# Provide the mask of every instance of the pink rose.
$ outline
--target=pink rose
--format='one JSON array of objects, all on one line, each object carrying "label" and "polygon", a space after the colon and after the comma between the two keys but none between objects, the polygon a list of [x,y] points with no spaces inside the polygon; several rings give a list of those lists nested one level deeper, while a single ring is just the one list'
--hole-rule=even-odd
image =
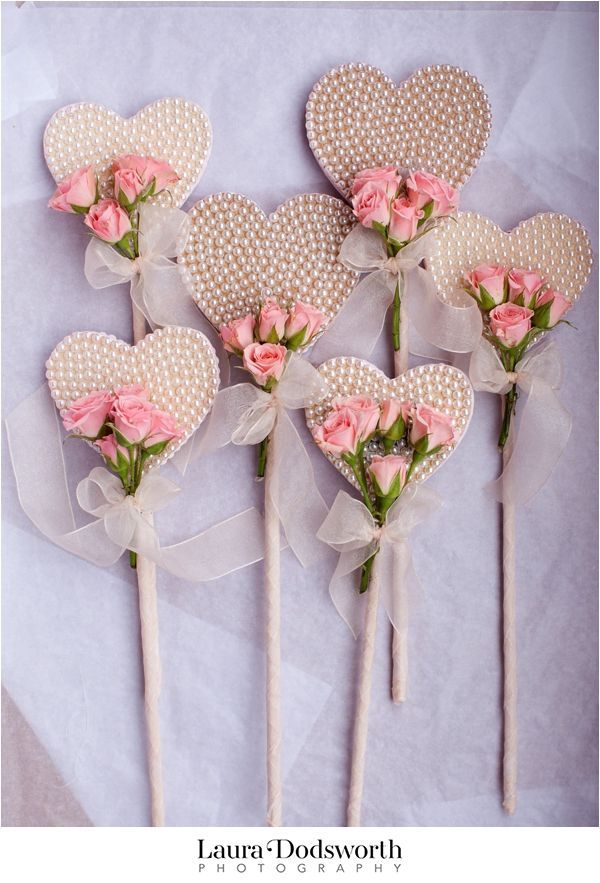
[{"label": "pink rose", "polygon": [[490,328],[494,336],[508,348],[513,348],[520,344],[531,328],[531,320],[534,315],[534,311],[509,302],[499,305],[490,311]]},{"label": "pink rose", "polygon": [[161,443],[181,438],[183,431],[178,426],[174,418],[169,414],[154,407],[151,413],[151,423],[149,433],[145,439],[144,446],[147,449]]},{"label": "pink rose", "polygon": [[121,205],[130,206],[134,204],[145,188],[144,183],[138,172],[131,169],[119,169],[114,174],[114,196]]},{"label": "pink rose", "polygon": [[[381,405],[381,415],[379,421],[379,429],[384,433],[388,432],[401,420],[405,427],[407,425],[411,407],[412,407],[410,402],[391,398],[384,401]],[[402,437],[404,433],[403,428],[398,438]]]},{"label": "pink rose", "polygon": [[148,435],[152,427],[154,407],[145,397],[136,395],[125,395],[117,397],[113,407],[112,420],[116,429],[127,442],[132,445],[141,443]]},{"label": "pink rose", "polygon": [[545,281],[539,273],[527,270],[512,268],[508,274],[509,298],[513,303],[519,296],[523,295],[523,305],[529,308],[533,308],[535,304],[535,296]]},{"label": "pink rose", "polygon": [[271,380],[278,381],[283,373],[287,351],[286,347],[280,344],[262,343],[253,343],[245,347],[243,354],[243,365],[253,376],[259,385],[264,386]]},{"label": "pink rose", "polygon": [[401,178],[397,169],[393,166],[387,166],[363,170],[357,174],[353,182],[351,190],[352,196],[356,196],[367,184],[376,184],[379,188],[384,190],[387,196],[391,199],[395,194],[398,188]]},{"label": "pink rose", "polygon": [[427,172],[415,171],[408,177],[406,183],[409,201],[419,209],[431,202],[433,203],[430,217],[442,217],[450,215],[457,210],[459,202],[459,192],[441,178]]},{"label": "pink rose", "polygon": [[111,434],[97,440],[93,443],[99,450],[103,457],[113,465],[118,468],[119,464],[118,459],[118,453],[127,460],[129,460],[129,454],[126,448],[118,444],[115,435]]},{"label": "pink rose", "polygon": [[390,201],[385,188],[376,183],[367,183],[356,196],[354,196],[352,201],[354,214],[362,225],[368,228],[372,228],[374,222],[378,223],[384,226],[388,224],[390,216]]},{"label": "pink rose", "polygon": [[112,244],[118,243],[132,229],[128,213],[113,199],[104,198],[92,206],[85,218],[85,224],[102,240]]},{"label": "pink rose", "polygon": [[148,190],[152,184],[151,195],[159,193],[169,185],[178,181],[179,177],[168,163],[157,160],[151,157],[143,157],[129,154],[116,158],[113,163],[113,170],[115,174],[120,170],[130,170],[137,173],[143,185],[143,190]]},{"label": "pink rose", "polygon": [[97,391],[90,394],[73,402],[67,410],[62,419],[66,430],[90,438],[96,438],[102,428],[113,405],[114,399],[110,393],[105,391]]},{"label": "pink rose", "polygon": [[377,496],[384,497],[392,495],[398,497],[405,484],[408,465],[408,460],[404,456],[390,454],[385,456],[374,456],[368,468]]},{"label": "pink rose", "polygon": [[74,172],[59,183],[56,190],[48,203],[49,208],[64,212],[74,212],[85,213],[96,200],[97,191],[96,174],[91,164]]},{"label": "pink rose", "polygon": [[244,349],[254,341],[255,317],[250,314],[242,318],[235,319],[222,326],[220,330],[220,335],[223,341],[225,349],[230,352],[241,356]]},{"label": "pink rose", "polygon": [[380,408],[378,403],[371,397],[364,395],[354,395],[333,403],[333,409],[338,410],[341,408],[347,408],[355,414],[357,421],[357,429],[359,442],[363,442],[374,433],[379,422],[380,414]]},{"label": "pink rose", "polygon": [[506,269],[498,265],[480,265],[471,272],[464,275],[469,293],[476,299],[485,310],[489,310],[503,302],[505,298],[506,282]]},{"label": "pink rose", "polygon": [[562,293],[551,289],[546,289],[537,299],[533,323],[537,327],[549,329],[555,326],[566,312],[570,310],[574,303]]},{"label": "pink rose", "polygon": [[413,238],[416,234],[419,220],[424,217],[424,213],[421,209],[414,205],[404,196],[393,201],[391,208],[391,216],[388,233],[389,237],[399,242],[406,242]]},{"label": "pink rose", "polygon": [[[319,310],[310,304],[300,301],[296,301],[290,311],[285,327],[285,336],[288,341],[293,337],[298,336],[298,340],[295,345],[297,347],[308,344],[311,339],[319,332],[326,319],[325,315]],[[305,332],[300,336],[301,331]]]},{"label": "pink rose", "polygon": [[265,342],[276,343],[284,336],[285,325],[288,318],[288,313],[282,309],[274,298],[268,297],[265,301],[260,311],[258,319],[258,335],[261,341]]},{"label": "pink rose", "polygon": [[337,457],[341,457],[345,454],[355,455],[360,442],[356,413],[347,407],[341,406],[331,412],[323,424],[313,429],[313,437],[322,450]]},{"label": "pink rose", "polygon": [[452,444],[457,437],[450,418],[446,415],[424,404],[414,405],[411,412],[411,427],[409,437],[410,442],[419,454],[429,454],[438,447]]}]

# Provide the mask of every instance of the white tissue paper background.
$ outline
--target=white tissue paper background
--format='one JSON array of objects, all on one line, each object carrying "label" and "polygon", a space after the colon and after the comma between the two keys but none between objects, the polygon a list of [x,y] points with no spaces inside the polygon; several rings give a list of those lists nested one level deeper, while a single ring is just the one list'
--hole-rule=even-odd
[{"label": "white tissue paper background", "polygon": [[[580,220],[597,243],[597,12],[594,4],[292,4],[3,4],[3,13],[3,100],[4,416],[44,381],[44,362],[58,341],[75,330],[100,330],[130,340],[130,311],[127,287],[93,291],[82,274],[86,237],[80,218],[57,215],[45,207],[54,185],[43,160],[42,134],[50,115],[62,105],[85,100],[105,104],[126,117],[162,96],[181,96],[200,104],[211,119],[215,139],[207,171],[186,205],[219,190],[244,192],[268,212],[295,193],[333,192],[308,148],[303,110],[312,85],[331,67],[355,60],[377,65],[399,82],[423,64],[448,63],[468,69],[482,82],[492,102],[493,126],[487,153],[463,191],[462,207],[487,215],[507,230],[538,211],[557,210]],[[424,590],[410,623],[409,698],[401,708],[390,702],[390,626],[380,615],[371,705],[363,825],[597,825],[597,413],[596,408],[597,270],[570,317],[578,329],[562,326],[555,334],[566,367],[561,399],[573,414],[573,435],[549,482],[518,520],[519,799],[514,818],[501,810],[501,608],[499,507],[482,489],[498,472],[499,399],[478,393],[472,427],[454,456],[431,480],[445,507],[413,536],[414,560]],[[4,767],[20,763],[19,777],[5,776],[3,822],[16,824],[148,825],[149,813],[136,585],[125,556],[111,570],[98,569],[49,544],[20,511],[4,436],[4,508],[3,680],[13,714],[19,714],[58,775],[49,789],[34,778],[23,752],[5,745]],[[158,586],[163,681],[161,711],[167,824],[176,825],[263,825],[265,817],[264,679],[262,566],[258,564],[209,585],[190,585],[160,572]],[[289,825],[344,825],[358,646],[330,603],[327,587],[336,556],[321,568],[303,570],[288,550],[282,555],[282,600],[284,821]],[[252,480],[255,451],[229,448],[190,467],[184,494],[156,518],[162,538],[174,542],[252,504],[262,508],[263,488]],[[311,453],[318,483],[329,505],[345,482],[312,445],[300,412],[293,417]],[[74,480],[99,462],[92,451],[72,443],[66,451]],[[387,338],[372,356],[376,365],[392,371]],[[75,821],[52,814],[68,791]]]}]

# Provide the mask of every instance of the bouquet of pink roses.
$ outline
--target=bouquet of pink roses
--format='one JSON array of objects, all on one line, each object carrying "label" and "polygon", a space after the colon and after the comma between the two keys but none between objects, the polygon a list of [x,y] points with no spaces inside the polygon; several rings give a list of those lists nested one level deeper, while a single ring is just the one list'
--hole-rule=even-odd
[{"label": "bouquet of pink roses", "polygon": [[[308,303],[296,301],[289,310],[283,309],[274,298],[268,297],[264,302],[257,316],[250,314],[231,321],[221,327],[220,334],[226,350],[242,359],[244,369],[251,374],[255,383],[268,393],[272,393],[281,379],[289,363],[292,353],[310,345],[319,333],[325,320],[324,314]],[[268,441],[268,436],[260,442],[257,473],[258,477],[264,477],[267,457]]]},{"label": "bouquet of pink roses", "polygon": [[[364,503],[377,525],[384,526],[389,511],[408,484],[419,464],[445,447],[454,444],[457,439],[457,433],[449,417],[427,405],[390,398],[378,403],[368,395],[354,395],[334,402],[332,410],[323,423],[313,429],[314,439],[324,452],[342,460],[350,467],[362,494]],[[359,593],[364,593],[368,587],[375,554],[362,564]]]},{"label": "bouquet of pink roses", "polygon": [[[95,391],[73,402],[62,416],[63,423],[72,438],[80,438],[94,445],[101,454],[107,467],[119,476],[126,495],[135,495],[141,481],[145,463],[150,456],[160,454],[172,440],[179,439],[183,434],[170,414],[159,409],[151,403],[148,391],[140,384],[116,388],[112,391],[104,390]],[[136,553],[129,551],[131,567],[136,567]]]},{"label": "bouquet of pink roses", "polygon": [[111,196],[101,195],[100,183],[92,164],[77,170],[60,182],[47,206],[58,211],[84,215],[84,222],[96,237],[112,246],[119,254],[132,260],[139,256],[139,210],[143,203],[167,189],[169,184],[177,183],[179,177],[168,163],[151,158],[134,155],[123,155],[113,161]]},{"label": "bouquet of pink roses", "polygon": [[518,396],[516,378],[517,369],[526,351],[549,330],[562,322],[567,322],[562,318],[572,306],[572,301],[562,293],[551,288],[537,271],[493,265],[481,265],[464,275],[464,290],[478,303],[483,319],[483,336],[495,349],[511,383],[506,396],[502,427],[498,442],[499,447],[503,448],[509,436],[511,420]]}]

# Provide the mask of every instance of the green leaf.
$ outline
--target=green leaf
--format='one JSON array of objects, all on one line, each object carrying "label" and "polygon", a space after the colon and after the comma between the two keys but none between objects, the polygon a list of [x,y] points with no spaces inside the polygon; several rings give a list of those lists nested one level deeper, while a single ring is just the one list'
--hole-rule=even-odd
[{"label": "green leaf", "polygon": [[433,199],[428,202],[422,208],[424,214],[423,218],[419,219],[417,226],[420,227],[425,224],[430,217],[432,213],[434,205]]},{"label": "green leaf", "polygon": [[376,230],[384,239],[387,239],[387,227],[379,222],[373,221],[372,225],[372,229]]},{"label": "green leaf", "polygon": [[79,206],[72,204],[71,203],[71,207],[75,213],[80,214],[86,215],[89,211],[89,207]]},{"label": "green leaf", "polygon": [[386,433],[386,438],[396,441],[402,439],[405,434],[406,430],[406,425],[401,415],[389,429]]},{"label": "green leaf", "polygon": [[497,304],[493,298],[484,286],[480,283],[479,288],[481,303],[484,310],[489,311],[492,309],[494,309]]},{"label": "green leaf", "polygon": [[538,328],[546,329],[549,327],[550,313],[554,298],[535,310],[532,324]]},{"label": "green leaf", "polygon": [[287,339],[286,343],[286,347],[290,350],[295,351],[304,343],[304,339],[309,326],[308,322],[305,326],[289,338]]},{"label": "green leaf", "polygon": [[279,343],[280,338],[274,325],[269,332],[266,339],[266,343],[274,344]]},{"label": "green leaf", "polygon": [[398,254],[407,243],[408,242],[400,242],[395,239],[390,237],[388,240],[394,250],[394,257]]},{"label": "green leaf", "polygon": [[117,441],[117,442],[128,449],[131,449],[136,446],[127,439],[118,431],[114,425],[110,424],[109,423]]},{"label": "green leaf", "polygon": [[150,446],[143,449],[143,454],[150,456],[153,455],[160,454],[164,450],[168,443],[168,440],[154,444]]}]

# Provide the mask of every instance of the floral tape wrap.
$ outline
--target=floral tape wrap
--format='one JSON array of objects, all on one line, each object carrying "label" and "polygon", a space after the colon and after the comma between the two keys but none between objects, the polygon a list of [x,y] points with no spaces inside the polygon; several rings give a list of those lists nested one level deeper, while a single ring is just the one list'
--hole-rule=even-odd
[{"label": "floral tape wrap", "polygon": [[318,361],[324,361],[338,355],[368,356],[372,352],[384,326],[386,313],[392,304],[395,289],[400,277],[404,277],[403,302],[410,320],[420,336],[430,345],[450,352],[472,352],[481,336],[482,325],[479,307],[465,294],[465,306],[452,306],[439,299],[431,274],[419,265],[422,260],[430,256],[435,245],[435,229],[417,238],[402,249],[396,257],[388,256],[383,237],[374,231],[357,224],[345,239],[340,250],[339,259],[349,269],[368,274],[352,291],[323,342],[317,345]]},{"label": "floral tape wrap", "polygon": [[554,392],[561,386],[562,368],[560,357],[554,342],[543,342],[530,351],[516,366],[513,378],[506,373],[495,348],[483,338],[471,357],[469,374],[474,389],[499,394],[507,393],[513,382],[527,395],[515,436],[511,455],[500,478],[489,486],[498,500],[515,505],[525,504],[538,492],[547,480],[567,444],[571,429],[571,417]]},{"label": "floral tape wrap", "polygon": [[405,626],[402,613],[407,605],[404,597],[398,604],[397,592],[412,592],[419,583],[412,564],[409,536],[414,528],[433,514],[441,505],[441,498],[433,491],[420,484],[409,484],[389,510],[384,527],[378,525],[363,502],[340,490],[332,507],[318,532],[318,537],[341,554],[329,586],[330,595],[337,610],[357,638],[365,621],[365,607],[369,590],[361,595],[358,591],[358,572],[363,563],[377,552],[377,570],[382,603],[395,630]]},{"label": "floral tape wrap", "polygon": [[26,514],[39,530],[55,544],[99,566],[111,566],[128,548],[150,559],[162,568],[182,578],[196,582],[213,580],[262,559],[264,546],[262,518],[256,509],[249,509],[175,545],[161,547],[149,514],[166,506],[181,489],[157,472],[147,472],[134,495],[126,495],[118,477],[102,467],[96,467],[77,486],[77,498],[82,509],[97,519],[77,529],[68,487],[63,452],[63,440],[57,412],[45,385],[17,406],[6,421],[10,452],[20,503]]}]

